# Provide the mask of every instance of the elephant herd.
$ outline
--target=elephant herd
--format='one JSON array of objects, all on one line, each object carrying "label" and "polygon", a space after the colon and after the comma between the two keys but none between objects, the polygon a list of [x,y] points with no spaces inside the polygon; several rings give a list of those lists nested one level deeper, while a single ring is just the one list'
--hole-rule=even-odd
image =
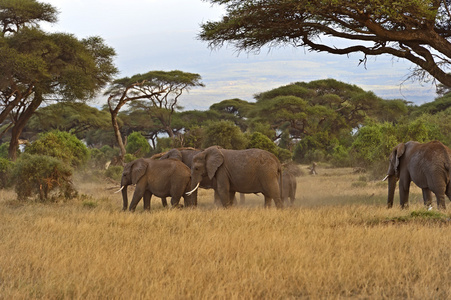
[{"label": "elephant herd", "polygon": [[[215,202],[225,207],[233,205],[236,201],[235,193],[261,193],[264,197],[264,207],[270,207],[273,200],[277,208],[283,208],[285,202],[292,205],[295,200],[296,188],[296,179],[292,172],[283,169],[281,164],[275,156],[267,151],[258,149],[236,150],[223,149],[217,146],[213,146],[203,150],[189,148],[173,149],[165,153],[149,158],[140,158],[125,165],[121,181],[121,188],[123,200],[123,210],[134,211],[139,201],[143,198],[145,211],[150,209],[150,200],[153,194],[162,199],[163,206],[167,205],[166,197],[171,197],[171,206],[177,206],[183,196],[185,206],[197,206],[197,196],[198,188],[213,189]],[[392,208],[396,183],[399,179],[400,205],[404,208],[408,206],[409,189],[411,181],[422,189],[424,204],[430,208],[432,201],[432,192],[436,196],[438,209],[445,209],[445,195],[451,200],[450,172],[451,168],[451,150],[439,141],[434,141],[427,143],[410,142],[402,143],[395,147],[390,155],[387,175],[384,180],[388,179],[388,208]],[[127,186],[132,184],[136,185],[132,200],[128,208]]]}]

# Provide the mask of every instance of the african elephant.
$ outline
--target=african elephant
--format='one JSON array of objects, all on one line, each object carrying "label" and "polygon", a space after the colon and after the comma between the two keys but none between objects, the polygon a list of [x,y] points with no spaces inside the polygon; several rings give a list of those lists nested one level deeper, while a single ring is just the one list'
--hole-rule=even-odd
[{"label": "african elephant", "polygon": [[450,157],[451,153],[450,149],[438,141],[434,141],[426,143],[421,143],[413,141],[398,144],[392,151],[390,155],[387,175],[384,179],[389,179],[388,186],[388,208],[392,208],[396,184],[399,179],[399,184],[400,204],[402,208],[408,207],[409,190],[411,181],[423,190],[423,199],[426,206],[431,206],[431,190],[436,196],[438,209],[445,209],[445,193],[450,200],[451,193],[450,180],[451,161]]},{"label": "african elephant", "polygon": [[[297,183],[296,178],[302,175],[302,171],[300,169],[297,165],[290,163],[286,163],[288,164],[283,164],[282,181],[282,199],[283,203],[287,204],[292,206],[296,198]],[[244,204],[245,200],[244,194],[240,194],[240,204]],[[288,197],[290,200],[290,202],[287,201]]]},{"label": "african elephant", "polygon": [[282,174],[283,177],[282,182],[282,201],[287,204],[287,199],[290,198],[290,203],[291,207],[296,199],[296,192],[297,186],[296,177],[291,173],[287,170],[284,170]]},{"label": "african elephant", "polygon": [[206,176],[212,181],[216,196],[220,199],[221,203],[225,207],[231,206],[236,192],[247,193],[257,193],[261,192],[265,197],[265,207],[271,207],[271,200],[272,198],[278,208],[282,208],[283,204],[281,198],[279,181],[282,179],[282,168],[278,159],[272,154],[264,150],[258,149],[236,150],[230,150],[222,149],[216,146],[212,146],[197,154],[193,157],[193,161],[191,169],[191,186],[194,192],[197,189],[203,177]]},{"label": "african elephant", "polygon": [[[182,148],[178,149],[174,148],[163,154],[160,158],[160,160],[169,159],[174,159],[178,160],[182,162],[190,168],[191,168],[193,159],[194,156],[203,151],[193,148]],[[202,188],[209,189],[213,187],[212,182],[207,176],[203,176],[199,186]],[[190,196],[194,206],[197,206],[197,190]],[[164,199],[161,200],[164,201]]]},{"label": "african elephant", "polygon": [[125,165],[122,176],[121,182],[121,186],[123,201],[123,210],[126,210],[128,205],[127,186],[131,184],[136,184],[135,190],[129,210],[134,211],[141,198],[144,198],[144,210],[150,210],[150,200],[153,195],[162,198],[171,196],[171,202],[172,206],[177,206],[182,196],[184,196],[185,206],[189,206],[191,201],[190,197],[185,194],[190,186],[190,169],[180,161],[171,159],[165,160],[156,160],[140,158]]}]

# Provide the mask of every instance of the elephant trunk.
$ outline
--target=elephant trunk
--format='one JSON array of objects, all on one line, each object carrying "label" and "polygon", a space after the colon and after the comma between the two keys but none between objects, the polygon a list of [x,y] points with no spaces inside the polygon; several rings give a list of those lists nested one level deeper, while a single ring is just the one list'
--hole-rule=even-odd
[{"label": "elephant trunk", "polygon": [[122,196],[123,200],[123,209],[121,210],[126,211],[128,207],[128,202],[127,187],[129,186],[125,185],[121,187]]},{"label": "elephant trunk", "polygon": [[396,186],[397,178],[395,175],[390,175],[392,176],[388,176],[388,191],[387,206],[388,208],[392,208],[393,207],[393,203]]}]

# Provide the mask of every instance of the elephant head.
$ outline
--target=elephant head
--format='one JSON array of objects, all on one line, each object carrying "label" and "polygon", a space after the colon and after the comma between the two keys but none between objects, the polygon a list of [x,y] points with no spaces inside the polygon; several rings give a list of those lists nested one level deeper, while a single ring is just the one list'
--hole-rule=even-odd
[{"label": "elephant head", "polygon": [[202,180],[203,176],[207,176],[211,180],[213,179],[218,169],[224,162],[224,157],[222,153],[217,146],[212,146],[199,153],[193,157],[193,161],[191,169],[191,186],[194,190],[190,192],[192,192],[196,190]]},{"label": "elephant head", "polygon": [[389,160],[389,167],[387,173],[387,175],[384,180],[388,178],[389,182],[388,183],[388,199],[387,203],[389,209],[393,206],[393,202],[396,185],[400,175],[400,169],[399,171],[400,162],[401,158],[405,152],[406,148],[405,143],[400,143],[393,149],[390,155]]},{"label": "elephant head", "polygon": [[123,200],[123,210],[126,210],[128,206],[127,186],[131,184],[137,184],[140,179],[145,175],[148,165],[148,163],[143,159],[138,159],[125,165],[122,175],[121,182],[121,188]]},{"label": "elephant head", "polygon": [[160,159],[175,159],[181,161],[182,161],[182,153],[177,149],[172,149],[170,150],[160,157]]}]

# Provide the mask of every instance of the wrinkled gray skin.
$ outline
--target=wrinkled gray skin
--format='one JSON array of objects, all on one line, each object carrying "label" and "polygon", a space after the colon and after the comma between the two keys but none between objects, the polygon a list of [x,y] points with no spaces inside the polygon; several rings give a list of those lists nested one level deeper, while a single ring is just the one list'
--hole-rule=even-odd
[{"label": "wrinkled gray skin", "polygon": [[129,209],[130,211],[134,211],[141,198],[144,198],[144,210],[150,210],[150,202],[152,195],[162,198],[171,197],[171,202],[172,206],[177,206],[182,196],[184,197],[185,206],[190,206],[191,198],[185,194],[190,189],[190,169],[180,161],[170,159],[161,161],[157,160],[147,159],[140,158],[127,164],[124,168],[121,180],[123,202],[123,210],[127,210],[128,205],[127,188],[129,184],[136,184],[135,191]]},{"label": "wrinkled gray skin", "polygon": [[[201,150],[192,148],[178,149],[175,148],[170,150],[159,159],[166,159],[170,158],[180,160],[190,168],[191,168],[193,159],[194,156],[203,151]],[[207,175],[203,176],[199,188],[209,189],[213,188],[213,184],[211,179],[209,179]],[[214,195],[214,203],[219,206],[223,206],[216,192]],[[192,199],[193,203],[197,206],[197,189],[192,195]],[[245,204],[245,197],[243,193],[240,193],[240,204]],[[236,197],[233,197],[232,205],[237,203]],[[162,199],[163,203],[167,199]]]},{"label": "wrinkled gray skin", "polygon": [[272,198],[278,208],[282,208],[283,204],[281,199],[279,182],[282,178],[282,168],[278,159],[272,154],[264,150],[257,149],[237,150],[231,150],[221,149],[216,146],[212,146],[197,154],[193,157],[193,161],[191,169],[191,187],[194,189],[197,184],[206,176],[213,182],[213,187],[215,191],[215,197],[219,198],[223,206],[227,207],[233,204],[233,200],[236,192],[247,193],[262,193],[265,197],[265,207],[271,207],[271,200]]},{"label": "wrinkled gray skin", "polygon": [[398,144],[392,151],[389,160],[389,166],[387,174],[388,180],[388,208],[392,208],[396,184],[399,179],[399,186],[400,204],[402,208],[408,207],[409,192],[411,180],[422,189],[424,204],[429,207],[432,201],[431,191],[436,195],[438,209],[445,209],[445,195],[450,199],[451,194],[450,179],[451,160],[450,158],[451,150],[439,141],[434,141],[422,144],[414,141]]},{"label": "wrinkled gray skin", "polygon": [[[189,148],[187,149],[175,149],[175,148],[168,151],[167,153],[160,157],[160,160],[169,159],[175,159],[180,161],[184,163],[189,168],[191,168],[193,159],[194,156],[203,151],[196,149]],[[203,176],[200,183],[200,187],[205,189],[209,189],[213,187],[212,181],[207,176]],[[194,206],[197,206],[197,190],[190,196]],[[166,201],[163,198],[162,201]]]},{"label": "wrinkled gray skin", "polygon": [[[288,170],[283,170],[282,177],[283,175],[282,186],[282,199],[283,203],[292,206],[296,200],[296,191],[297,187],[296,176],[293,174]],[[244,204],[245,202],[245,196],[241,192],[240,197],[240,204]],[[288,202],[288,197],[290,200],[290,202]]]}]

